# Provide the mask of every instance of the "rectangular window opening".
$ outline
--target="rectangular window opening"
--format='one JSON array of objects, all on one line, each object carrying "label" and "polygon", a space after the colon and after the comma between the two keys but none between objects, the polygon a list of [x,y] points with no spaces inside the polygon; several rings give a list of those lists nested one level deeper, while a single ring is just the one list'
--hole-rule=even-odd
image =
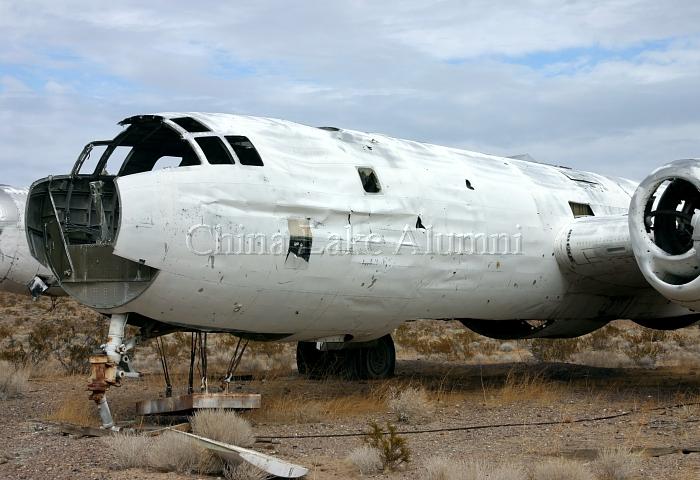
[{"label": "rectangular window opening", "polygon": [[368,167],[357,167],[358,173],[364,190],[368,193],[377,193],[381,192],[381,186],[377,176],[373,169]]},{"label": "rectangular window opening", "polygon": [[182,161],[182,157],[168,156],[163,156],[158,159],[155,163],[151,170],[152,171],[164,169],[169,168],[175,168],[179,167]]},{"label": "rectangular window opening", "polygon": [[195,133],[210,132],[211,130],[200,122],[190,117],[171,118],[171,121],[179,126],[188,132]]},{"label": "rectangular window opening", "polygon": [[262,159],[254,146],[247,137],[241,136],[225,136],[226,139],[238,158],[239,162],[243,165],[264,166]]},{"label": "rectangular window opening", "polygon": [[585,204],[573,202],[569,201],[570,207],[575,218],[587,216],[595,216],[595,215],[591,208],[589,204]]},{"label": "rectangular window opening", "polygon": [[228,150],[219,137],[211,136],[204,137],[195,137],[196,142],[202,150],[208,162],[213,165],[230,165],[235,163]]},{"label": "rectangular window opening", "polygon": [[[120,177],[149,171],[164,167],[183,167],[200,165],[200,161],[189,142],[181,138],[179,134],[169,127],[132,125],[122,136],[119,147],[132,147],[127,155],[119,172]],[[123,154],[119,150],[114,154]],[[161,163],[160,159],[164,159]]]}]

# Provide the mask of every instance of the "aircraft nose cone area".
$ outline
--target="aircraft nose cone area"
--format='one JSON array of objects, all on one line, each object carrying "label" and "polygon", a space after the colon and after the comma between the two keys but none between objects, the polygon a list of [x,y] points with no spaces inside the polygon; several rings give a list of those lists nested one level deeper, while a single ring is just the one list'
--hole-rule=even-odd
[{"label": "aircraft nose cone area", "polygon": [[9,272],[11,266],[15,248],[14,249],[12,243],[15,243],[14,247],[16,247],[16,242],[14,242],[11,234],[5,230],[13,227],[17,222],[19,218],[19,213],[16,205],[13,199],[5,189],[4,186],[0,185],[0,284],[5,280]]},{"label": "aircraft nose cone area", "polygon": [[0,185],[0,230],[9,225],[16,223],[18,219],[18,213],[17,207],[11,196],[7,192],[4,187],[5,186]]}]

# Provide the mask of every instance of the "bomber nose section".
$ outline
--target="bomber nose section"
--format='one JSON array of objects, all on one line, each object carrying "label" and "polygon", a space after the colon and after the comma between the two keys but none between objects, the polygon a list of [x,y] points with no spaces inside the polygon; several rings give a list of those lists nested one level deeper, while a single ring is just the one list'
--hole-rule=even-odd
[{"label": "bomber nose section", "polygon": [[32,185],[27,203],[27,235],[33,256],[50,268],[64,291],[86,305],[104,311],[122,307],[140,295],[151,283],[158,271],[140,262],[135,262],[114,254],[114,245],[120,222],[120,203],[114,176],[93,174],[52,176],[37,181]]}]

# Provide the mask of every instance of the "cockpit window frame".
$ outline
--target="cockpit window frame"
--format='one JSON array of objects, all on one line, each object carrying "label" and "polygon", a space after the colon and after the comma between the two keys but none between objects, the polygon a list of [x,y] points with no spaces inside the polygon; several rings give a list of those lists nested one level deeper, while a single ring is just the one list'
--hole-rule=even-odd
[{"label": "cockpit window frame", "polygon": [[[207,165],[234,165],[237,163],[235,153],[231,149],[229,144],[220,135],[212,134],[204,134],[200,135],[192,136],[193,143],[201,152],[203,156],[199,159],[205,161]],[[228,163],[212,163],[204,147],[200,143],[199,139],[213,139],[217,140],[219,144],[218,146],[222,148],[226,155],[229,161]]]},{"label": "cockpit window frame", "polygon": [[[183,156],[183,164],[173,168],[183,168],[197,166],[201,166],[203,163],[195,148],[189,140],[190,134],[183,135],[174,124],[165,119],[158,117],[153,118],[149,117],[144,117],[143,121],[123,123],[129,126],[117,135],[113,140],[105,141],[92,142],[85,147],[74,167],[72,175],[99,176],[115,176],[116,175],[103,174],[104,170],[111,155],[118,146],[131,146],[123,143],[129,134],[129,129],[135,127],[135,125],[152,123],[154,128],[135,143],[137,144],[143,142],[155,134],[162,128],[168,129],[172,134],[177,135],[177,142],[183,142],[191,155]],[[101,145],[108,145],[105,151],[102,155],[93,173],[78,173],[83,164],[87,158],[93,146],[99,146]],[[157,158],[151,169],[126,173],[126,169],[130,164],[134,150],[134,146],[132,146],[132,151],[127,155],[117,173],[116,177],[128,176],[134,174],[150,172],[158,162]],[[161,158],[167,156],[174,156],[172,155],[162,155]]]}]

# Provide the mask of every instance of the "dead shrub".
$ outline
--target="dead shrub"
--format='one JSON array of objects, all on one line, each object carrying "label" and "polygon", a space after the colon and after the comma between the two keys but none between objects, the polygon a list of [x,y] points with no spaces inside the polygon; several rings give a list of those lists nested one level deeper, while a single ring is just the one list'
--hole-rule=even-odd
[{"label": "dead shrub", "polygon": [[431,416],[434,411],[434,407],[425,389],[422,388],[408,387],[396,393],[389,401],[389,409],[396,415],[399,422],[407,423],[424,421]]},{"label": "dead shrub", "polygon": [[383,463],[381,453],[378,449],[367,445],[355,448],[351,451],[346,458],[346,461],[357,469],[361,474],[366,475],[380,473],[383,469]]},{"label": "dead shrub", "polygon": [[474,461],[472,462],[456,461],[443,457],[433,457],[426,461],[421,477],[422,480],[459,480],[477,478],[481,477],[484,469],[483,465],[479,462]]},{"label": "dead shrub", "polygon": [[247,447],[252,446],[255,442],[255,437],[249,422],[232,411],[228,411],[221,409],[202,410],[195,413],[190,419],[193,433],[201,436],[232,445],[243,447]]},{"label": "dead shrub", "polygon": [[559,458],[537,464],[532,470],[530,476],[531,480],[594,480],[592,474],[585,468],[583,464],[570,460]]},{"label": "dead shrub", "polygon": [[545,380],[541,375],[525,373],[519,374],[511,370],[507,375],[504,384],[499,387],[490,387],[487,391],[490,405],[498,405],[509,404],[526,401],[549,404],[558,401],[562,395],[562,387],[555,383]]},{"label": "dead shrub", "polygon": [[584,350],[573,355],[571,359],[576,363],[583,364],[595,367],[606,368],[621,368],[630,367],[634,365],[631,359],[625,354],[621,352],[592,350]]},{"label": "dead shrub", "polygon": [[94,402],[92,402],[84,392],[79,392],[78,395],[74,394],[64,399],[56,409],[47,416],[47,420],[71,424],[81,426],[93,426],[98,424],[99,420]]},{"label": "dead shrub", "polygon": [[176,472],[190,474],[205,474],[222,472],[223,468],[220,460],[205,449],[194,445],[189,438],[172,432],[167,432],[154,439],[147,452],[146,463],[148,467],[165,472]]},{"label": "dead shrub", "polygon": [[478,348],[481,354],[488,356],[492,356],[497,353],[500,344],[495,341],[491,340],[485,340],[480,342]]},{"label": "dead shrub", "polygon": [[129,433],[120,433],[102,439],[108,449],[114,457],[120,468],[124,469],[147,466],[147,452],[151,438]]},{"label": "dead shrub", "polygon": [[628,480],[635,478],[640,466],[640,456],[625,449],[604,449],[600,454],[592,466],[592,470],[598,480]]},{"label": "dead shrub", "polygon": [[36,324],[29,333],[27,339],[27,352],[32,363],[36,365],[51,357],[58,361],[67,375],[84,374],[89,373],[90,365],[88,359],[93,352],[106,338],[107,324],[101,316],[94,315],[84,320],[80,320],[69,318],[52,321],[43,321]]},{"label": "dead shrub", "polygon": [[473,332],[465,329],[460,324],[459,331],[453,331],[454,327],[447,322],[425,321],[417,321],[403,324],[394,332],[393,337],[398,347],[410,349],[421,355],[429,357],[441,355],[453,360],[461,360],[468,359],[474,356],[471,345],[479,336]]},{"label": "dead shrub", "polygon": [[436,457],[428,460],[422,473],[422,480],[482,480],[486,479],[493,480],[526,480],[527,476],[524,470],[519,466],[514,466],[502,464],[490,465],[479,459],[464,461],[466,460],[452,460],[442,457]]},{"label": "dead shrub", "polygon": [[224,466],[223,475],[226,480],[263,480],[269,478],[267,474],[261,470],[247,463],[243,462],[241,464],[235,465],[228,464]]},{"label": "dead shrub", "polygon": [[527,475],[522,467],[514,465],[508,465],[504,464],[496,467],[488,473],[487,479],[492,480],[527,480]]},{"label": "dead shrub", "polygon": [[370,431],[365,438],[366,444],[371,447],[377,449],[380,453],[383,469],[395,470],[409,462],[411,458],[411,453],[407,445],[406,439],[398,434],[395,426],[391,424],[387,424],[387,433],[383,432],[377,423],[373,422],[370,425]]},{"label": "dead shrub", "polygon": [[644,329],[637,331],[630,331],[623,334],[623,338],[629,343],[625,353],[639,366],[650,367],[654,366],[660,354],[664,353],[664,347],[663,342],[668,336],[668,332],[648,329]]},{"label": "dead shrub", "polygon": [[596,350],[609,350],[614,340],[622,335],[622,330],[616,326],[611,324],[609,324],[591,333],[580,338],[579,340],[584,347]]},{"label": "dead shrub", "polygon": [[581,343],[576,339],[544,339],[538,338],[531,341],[530,350],[534,358],[541,362],[564,362],[570,359],[571,356],[581,350]]},{"label": "dead shrub", "polygon": [[0,400],[5,400],[20,397],[28,388],[29,371],[25,369],[16,369],[5,363],[0,364]]},{"label": "dead shrub", "polygon": [[0,360],[11,364],[16,369],[21,369],[27,367],[29,360],[29,355],[24,346],[24,344],[12,335],[10,334],[4,336],[0,341]]}]

